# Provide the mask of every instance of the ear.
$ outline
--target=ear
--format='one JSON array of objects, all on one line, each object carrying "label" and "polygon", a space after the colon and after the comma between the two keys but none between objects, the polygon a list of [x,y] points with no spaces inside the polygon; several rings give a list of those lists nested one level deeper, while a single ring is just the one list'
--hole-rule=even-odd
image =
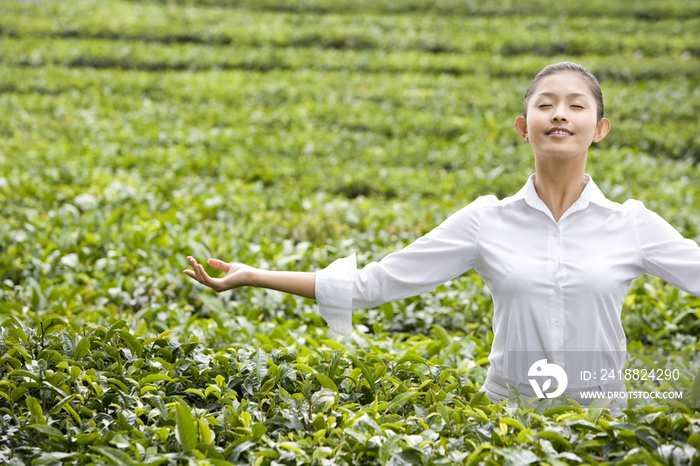
[{"label": "ear", "polygon": [[611,125],[610,121],[606,118],[603,118],[598,124],[593,138],[593,142],[598,142],[604,138],[608,133],[610,129]]},{"label": "ear", "polygon": [[527,140],[528,138],[527,124],[525,118],[521,116],[516,119],[514,127],[520,136],[523,140]]}]

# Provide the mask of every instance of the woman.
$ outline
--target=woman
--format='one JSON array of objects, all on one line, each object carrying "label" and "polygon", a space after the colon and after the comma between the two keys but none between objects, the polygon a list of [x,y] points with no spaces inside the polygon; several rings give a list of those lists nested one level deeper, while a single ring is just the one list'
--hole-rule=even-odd
[{"label": "woman", "polygon": [[494,402],[508,397],[508,383],[517,387],[524,396],[542,396],[548,385],[539,390],[538,363],[555,364],[566,369],[568,381],[557,380],[557,386],[570,387],[568,395],[585,405],[591,402],[574,394],[576,388],[593,388],[622,393],[625,389],[624,380],[575,380],[584,368],[590,372],[624,367],[626,339],[621,323],[621,309],[631,281],[647,271],[694,295],[700,296],[700,248],[692,241],[683,238],[672,226],[637,200],[629,200],[622,205],[608,200],[584,171],[589,145],[603,139],[610,129],[610,121],[604,117],[603,97],[597,79],[580,65],[566,62],[548,66],[535,77],[524,98],[523,115],[517,118],[514,129],[533,147],[536,169],[520,192],[501,201],[492,195],[478,198],[411,245],[357,271],[354,253],[315,273],[262,271],[242,264],[231,264],[210,258],[209,265],[228,272],[223,279],[211,278],[193,258],[188,257],[193,269],[184,273],[219,292],[244,285],[265,287],[318,300],[320,313],[336,333],[350,334],[352,309],[365,308],[423,293],[473,268],[483,278],[494,298],[493,336],[489,373],[482,389]]}]

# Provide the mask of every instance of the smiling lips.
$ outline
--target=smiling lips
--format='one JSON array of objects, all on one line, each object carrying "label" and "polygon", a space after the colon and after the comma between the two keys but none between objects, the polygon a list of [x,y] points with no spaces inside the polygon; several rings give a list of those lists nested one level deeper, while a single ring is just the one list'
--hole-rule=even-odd
[{"label": "smiling lips", "polygon": [[573,135],[574,134],[565,128],[559,127],[555,127],[551,129],[546,133],[546,134],[551,137],[556,138],[563,138],[568,137]]}]

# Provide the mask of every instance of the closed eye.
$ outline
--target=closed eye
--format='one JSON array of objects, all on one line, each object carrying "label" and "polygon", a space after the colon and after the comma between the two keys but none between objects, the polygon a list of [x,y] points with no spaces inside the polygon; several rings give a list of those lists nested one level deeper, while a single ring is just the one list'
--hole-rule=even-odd
[{"label": "closed eye", "polygon": [[585,107],[578,105],[572,105],[572,107],[577,108],[583,109]]},{"label": "closed eye", "polygon": [[540,108],[551,106],[551,104],[542,104],[537,107]]}]

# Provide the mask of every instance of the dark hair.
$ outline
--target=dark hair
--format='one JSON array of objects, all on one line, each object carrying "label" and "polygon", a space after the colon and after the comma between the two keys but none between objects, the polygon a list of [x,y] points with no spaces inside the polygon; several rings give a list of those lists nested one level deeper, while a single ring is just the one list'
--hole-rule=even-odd
[{"label": "dark hair", "polygon": [[604,109],[602,93],[598,80],[583,66],[572,62],[562,62],[550,65],[537,74],[526,92],[523,107],[523,116],[527,118],[527,108],[529,100],[532,94],[540,81],[547,76],[562,72],[571,72],[578,73],[588,84],[594,96],[597,106],[597,121],[601,121],[604,114]]}]

